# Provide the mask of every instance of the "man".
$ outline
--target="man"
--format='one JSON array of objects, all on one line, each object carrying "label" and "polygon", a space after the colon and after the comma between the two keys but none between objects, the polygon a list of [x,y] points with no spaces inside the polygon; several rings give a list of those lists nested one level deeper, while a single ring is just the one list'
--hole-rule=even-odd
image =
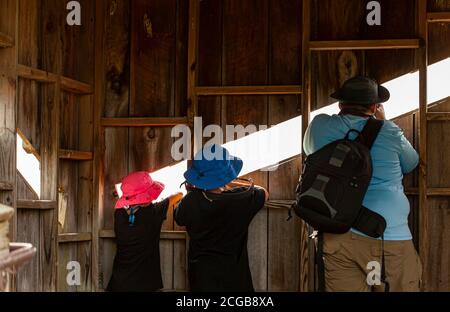
[{"label": "man", "polygon": [[[269,195],[264,188],[234,181],[239,176],[243,163],[241,159],[231,156],[227,150],[218,145],[206,146],[196,155],[191,167],[184,173],[187,183],[188,193],[176,208],[174,216],[177,223],[182,226],[186,226],[190,239],[188,262],[190,289],[195,292],[254,292],[249,265],[247,247],[248,227],[255,216],[263,207]],[[209,149],[215,157],[210,156]]]},{"label": "man", "polygon": [[[373,175],[363,202],[364,206],[384,217],[387,223],[384,235],[384,244],[386,272],[386,280],[390,283],[390,291],[419,291],[422,271],[420,260],[412,242],[412,237],[408,224],[408,218],[410,207],[402,185],[403,175],[411,172],[418,164],[419,158],[417,153],[405,137],[401,129],[391,121],[385,121],[371,150],[373,166]],[[308,127],[304,140],[304,150],[307,155],[312,154],[331,142],[344,138],[350,129],[361,131],[369,118],[386,119],[382,104],[390,98],[390,92],[369,77],[355,77],[345,82],[342,88],[330,96],[340,101],[341,114],[330,116],[323,114],[316,117]],[[353,229],[347,234],[324,234],[325,291],[382,291],[385,285],[371,285],[369,274],[375,261],[381,264],[382,240],[368,237]]]}]

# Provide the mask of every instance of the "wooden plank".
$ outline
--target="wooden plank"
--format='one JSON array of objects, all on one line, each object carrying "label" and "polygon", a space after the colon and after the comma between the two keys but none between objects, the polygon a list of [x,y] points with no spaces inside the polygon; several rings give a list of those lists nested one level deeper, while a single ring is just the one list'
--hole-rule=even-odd
[{"label": "wooden plank", "polygon": [[[41,174],[41,195],[43,199],[56,201],[58,197],[58,185],[59,161],[58,157],[60,138],[60,128],[61,84],[59,78],[55,84],[47,84],[42,86],[41,93],[42,97],[41,108],[41,169],[45,174]],[[46,13],[40,17],[41,29],[47,30],[41,33],[41,69],[58,75],[62,75],[63,58],[63,43],[61,38],[64,38],[63,32],[64,24],[59,22],[64,20],[66,16],[66,11],[59,9],[59,0],[41,0],[41,11]],[[58,216],[57,211],[53,210],[41,212],[40,231],[40,266],[41,270],[40,274],[42,285],[42,291],[55,291],[59,288],[57,286],[58,274],[57,268],[58,258],[58,247],[57,243],[58,225]]]},{"label": "wooden plank", "polygon": [[443,292],[450,288],[450,273],[449,268],[450,250],[448,242],[448,237],[450,237],[450,216],[449,211],[450,197],[441,197],[439,198],[434,198],[429,200],[429,207],[433,209],[428,209],[429,221],[435,230],[430,231],[429,236],[430,240],[429,242],[428,259],[430,266],[426,268],[424,266],[424,278],[427,282],[427,291],[434,292]]},{"label": "wooden plank", "polygon": [[417,49],[420,47],[420,43],[419,39],[398,39],[396,40],[391,39],[387,40],[358,40],[336,41],[310,41],[310,49],[313,51],[325,51],[348,50],[371,50],[394,49]]},{"label": "wooden plank", "polygon": [[92,233],[88,232],[90,233],[68,233],[58,234],[58,243],[75,243],[91,241],[92,239]]},{"label": "wooden plank", "polygon": [[88,95],[93,93],[93,88],[91,85],[72,79],[65,77],[61,77],[61,87],[63,91],[80,95]]},{"label": "wooden plank", "polygon": [[[0,47],[0,132],[0,178],[4,181],[11,181],[15,187],[16,181],[16,140],[15,136],[17,104],[17,79],[14,72],[14,68],[17,64],[18,54],[17,45],[10,45],[10,38],[13,42],[17,41],[18,35],[18,1],[12,0],[6,0],[1,2],[0,7],[0,29],[4,35],[1,41],[9,47],[4,49]],[[17,196],[16,190],[6,191],[0,192],[0,203],[15,208],[15,200]],[[10,221],[9,234],[9,238],[14,242],[17,237],[17,216],[15,213]],[[16,290],[16,280],[14,277],[6,288],[12,291]]]},{"label": "wooden plank", "polygon": [[33,154],[39,161],[41,158],[38,151],[29,140],[21,130],[22,129],[17,128],[16,131],[18,135],[19,135],[23,142],[22,144],[22,148],[29,154]]},{"label": "wooden plank", "polygon": [[[37,253],[30,262],[19,270],[17,276],[17,291],[22,292],[39,292],[42,288],[39,276],[40,272],[40,215],[43,211],[39,209],[17,209],[17,241],[30,243],[37,249]],[[40,150],[40,139],[41,135],[40,122],[40,82],[28,79],[18,77],[16,126],[26,137],[31,145],[38,151]],[[39,65],[40,59],[39,46],[40,36],[39,32],[40,17],[39,0],[18,0],[19,4],[18,39],[17,43],[18,55],[18,63],[35,68]],[[17,198],[24,200],[39,200],[38,196],[23,177],[17,171]]]},{"label": "wooden plank", "polygon": [[8,48],[13,47],[14,43],[14,41],[12,37],[5,34],[6,33],[0,32],[0,48]]},{"label": "wooden plank", "polygon": [[[427,114],[428,110],[427,103],[427,77],[428,55],[428,34],[427,11],[427,0],[418,0],[417,4],[418,24],[418,32],[425,44],[417,52],[417,61],[419,69],[419,153],[420,157],[419,172],[419,227],[420,231],[419,236],[419,251],[423,266],[425,271],[429,270],[428,264],[429,248],[429,229],[427,191],[427,173],[428,155],[427,150],[428,146],[427,141]],[[428,280],[424,278],[422,287],[425,291],[427,288]]]},{"label": "wooden plank", "polygon": [[2,181],[0,181],[0,191],[12,191],[14,190],[14,186],[12,182]]},{"label": "wooden plank", "polygon": [[428,112],[427,115],[427,120],[430,121],[450,121],[450,112]]},{"label": "wooden plank", "polygon": [[[101,128],[101,117],[129,117],[130,77],[130,1],[102,0],[103,7],[98,9],[98,14],[102,14],[104,18],[104,28],[97,27],[97,37],[103,39],[97,39],[95,44],[103,46],[96,48],[96,89],[96,93],[95,120],[99,125],[95,129],[100,135],[95,137],[97,151],[95,155],[100,166],[95,168],[99,171],[97,175],[99,180],[98,229],[113,229],[114,206],[116,199],[114,195],[114,185],[128,174],[128,158],[129,132],[128,128]],[[99,240],[99,289],[105,289],[111,275],[115,250],[114,242],[109,240]],[[100,80],[104,83],[99,84]]]},{"label": "wooden plank", "polygon": [[104,176],[104,144],[105,134],[101,126],[101,118],[103,114],[103,107],[105,96],[105,81],[104,77],[105,61],[105,11],[106,9],[105,0],[95,1],[95,63],[94,74],[95,80],[93,102],[98,104],[93,106],[93,142],[94,158],[93,181],[92,234],[92,273],[93,291],[99,291],[101,286],[100,281],[100,244],[98,235],[100,227],[100,212],[103,208]]},{"label": "wooden plank", "polygon": [[431,12],[427,14],[427,18],[429,23],[445,23],[450,22],[450,12]]},{"label": "wooden plank", "polygon": [[[160,239],[165,240],[185,240],[186,238],[187,233],[184,231],[172,231],[162,230],[161,233]],[[108,239],[106,238],[112,239],[116,238],[115,234],[113,230],[101,230],[99,234],[99,238]]]},{"label": "wooden plank", "polygon": [[93,159],[93,154],[92,152],[88,152],[69,150],[60,150],[59,153],[59,158],[62,159],[80,161],[89,161]]},{"label": "wooden plank", "polygon": [[287,85],[285,86],[227,86],[205,87],[197,87],[195,92],[199,96],[226,95],[277,95],[302,94],[302,86],[291,86]]},{"label": "wooden plank", "polygon": [[186,124],[188,123],[187,118],[181,117],[145,117],[147,118],[141,117],[135,117],[133,118],[102,118],[101,123],[102,127],[170,127],[178,125]]},{"label": "wooden plank", "polygon": [[57,79],[57,75],[50,73],[46,71],[35,68],[34,68],[20,64],[18,64],[17,67],[17,75],[22,78],[30,80],[32,80],[43,83],[56,83]]},{"label": "wooden plank", "polygon": [[[17,241],[31,243],[38,251],[40,246],[39,239],[39,230],[40,210],[18,209],[17,212]],[[39,276],[39,256],[37,253],[30,262],[19,270],[17,276],[17,291],[39,291],[40,287]],[[22,199],[31,200],[38,200],[38,197],[27,183],[23,177],[18,172],[17,179],[17,197]]]},{"label": "wooden plank", "polygon": [[26,200],[18,199],[17,202],[17,208],[19,209],[46,210],[51,210],[56,209],[57,205],[56,201],[52,200]]}]

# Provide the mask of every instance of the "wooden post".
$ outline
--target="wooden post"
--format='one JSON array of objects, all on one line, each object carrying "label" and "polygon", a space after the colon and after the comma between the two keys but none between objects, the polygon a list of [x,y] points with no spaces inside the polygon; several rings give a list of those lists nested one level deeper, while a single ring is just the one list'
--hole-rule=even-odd
[{"label": "wooden post", "polygon": [[105,9],[104,4],[104,0],[96,1],[95,8],[95,72],[94,107],[94,115],[93,119],[94,127],[94,169],[93,192],[94,199],[93,212],[92,235],[92,278],[94,291],[99,291],[99,277],[100,279],[99,264],[100,258],[99,251],[100,211],[103,211],[104,174],[104,141],[105,135],[104,130],[101,125],[102,112],[104,97],[104,38],[103,36],[105,31],[104,14]]},{"label": "wooden post", "polygon": [[[60,79],[58,79],[55,85],[47,85],[43,87],[41,133],[42,133],[41,146],[41,198],[45,200],[57,201],[58,178],[59,146],[59,139],[60,99],[61,95],[60,90]],[[40,232],[40,239],[41,243],[40,258],[42,289],[44,291],[56,291],[57,287],[56,283],[57,269],[57,252],[58,248],[57,241],[58,227],[57,214],[56,210],[41,211]]]},{"label": "wooden post", "polygon": [[[15,208],[16,196],[16,102],[17,79],[15,69],[18,58],[17,44],[18,22],[18,0],[5,0],[0,3],[0,32],[9,39],[9,44],[5,45],[0,45],[0,113],[0,153],[0,183],[4,183],[5,188],[0,188],[0,203]],[[16,240],[17,216],[16,212],[13,218],[10,222],[10,240]],[[15,283],[13,280],[9,288],[15,290]]]},{"label": "wooden post", "polygon": [[[303,0],[303,15],[302,50],[302,87],[303,91],[302,98],[302,137],[303,139],[310,121],[311,101],[311,60],[310,39],[311,19],[310,21],[311,0]],[[301,292],[314,290],[314,245],[309,242],[309,227],[304,223],[303,223],[300,242],[300,284],[299,289]],[[305,157],[304,150],[302,154],[303,160]]]},{"label": "wooden post", "polygon": [[419,251],[423,266],[425,269],[422,287],[427,290],[428,252],[429,254],[429,227],[428,220],[427,197],[427,111],[427,77],[428,55],[428,33],[427,10],[427,0],[419,0],[417,9],[418,23],[418,32],[421,39],[421,46],[417,53],[417,59],[419,70],[419,152],[420,156],[419,179]]}]

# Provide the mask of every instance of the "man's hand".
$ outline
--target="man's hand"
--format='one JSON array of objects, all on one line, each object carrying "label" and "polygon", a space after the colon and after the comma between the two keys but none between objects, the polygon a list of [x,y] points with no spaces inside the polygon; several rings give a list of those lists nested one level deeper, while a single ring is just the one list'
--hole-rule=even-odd
[{"label": "man's hand", "polygon": [[386,120],[385,112],[384,107],[382,104],[377,104],[376,112],[375,114],[375,118],[379,120]]}]

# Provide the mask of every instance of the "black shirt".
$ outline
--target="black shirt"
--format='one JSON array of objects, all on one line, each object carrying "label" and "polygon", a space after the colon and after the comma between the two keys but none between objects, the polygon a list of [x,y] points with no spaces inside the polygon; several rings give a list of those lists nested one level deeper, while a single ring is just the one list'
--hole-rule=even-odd
[{"label": "black shirt", "polygon": [[161,202],[139,208],[135,213],[135,218],[134,225],[130,225],[129,220],[129,215],[125,209],[118,209],[115,213],[115,232],[116,236],[117,250],[114,262],[112,276],[107,289],[109,291],[134,292],[155,291],[163,288],[160,265],[160,258],[159,241],[162,224],[166,218],[169,201],[169,198]]},{"label": "black shirt", "polygon": [[263,189],[257,188],[237,188],[220,194],[207,193],[197,190],[189,192],[180,203],[175,212],[175,219],[179,225],[186,226],[190,239],[190,245],[188,258],[190,287],[192,291],[208,291],[212,292],[235,291],[250,292],[254,290],[249,266],[247,248],[248,228],[253,218],[264,205],[265,199],[265,193]]}]

